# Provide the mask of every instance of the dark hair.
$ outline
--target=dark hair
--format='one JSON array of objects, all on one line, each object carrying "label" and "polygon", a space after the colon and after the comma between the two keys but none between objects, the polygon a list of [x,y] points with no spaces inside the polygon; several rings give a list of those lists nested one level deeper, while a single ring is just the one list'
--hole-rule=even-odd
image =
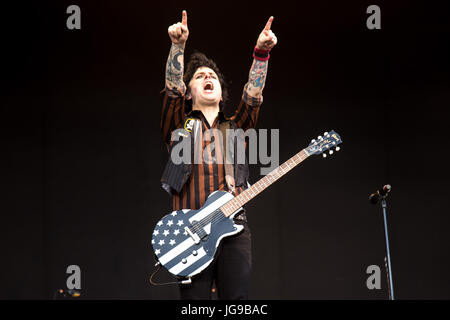
[{"label": "dark hair", "polygon": [[[186,68],[183,80],[187,87],[188,93],[190,89],[189,87],[189,83],[194,75],[198,68],[203,67],[207,67],[213,70],[218,76],[222,91],[222,95],[223,103],[227,102],[228,96],[228,87],[224,76],[213,60],[206,57],[203,53],[199,52],[194,52],[191,56]],[[221,109],[223,109],[223,105],[221,102]]]}]

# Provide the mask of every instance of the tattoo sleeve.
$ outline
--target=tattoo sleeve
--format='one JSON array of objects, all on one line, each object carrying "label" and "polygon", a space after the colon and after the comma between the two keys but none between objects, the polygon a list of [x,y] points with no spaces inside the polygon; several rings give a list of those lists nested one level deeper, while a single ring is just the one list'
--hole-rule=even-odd
[{"label": "tattoo sleeve", "polygon": [[254,59],[253,63],[251,67],[249,75],[249,79],[247,87],[247,92],[250,96],[255,97],[259,97],[262,93],[264,87],[267,74],[268,65],[268,61],[261,61]]},{"label": "tattoo sleeve", "polygon": [[172,43],[172,44],[166,65],[166,72],[165,79],[167,88],[172,91],[176,90],[183,94],[184,94],[186,89],[185,85],[183,81],[184,67],[184,61],[183,63],[184,55],[184,46]]}]

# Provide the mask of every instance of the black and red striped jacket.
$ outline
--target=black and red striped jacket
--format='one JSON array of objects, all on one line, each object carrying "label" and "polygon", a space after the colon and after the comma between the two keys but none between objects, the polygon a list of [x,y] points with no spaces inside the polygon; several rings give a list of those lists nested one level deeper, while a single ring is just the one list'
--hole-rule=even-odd
[{"label": "black and red striped jacket", "polygon": [[[197,110],[188,110],[184,95],[167,89],[163,91],[164,95],[161,122],[162,136],[170,155],[161,179],[163,186],[172,196],[172,210],[189,209],[197,209],[201,207],[211,193],[217,190],[227,190],[225,175],[224,164],[216,159],[223,159],[223,146],[220,139],[216,139],[213,129],[218,129],[221,122],[230,121],[231,127],[245,131],[251,128],[255,128],[262,101],[262,97],[256,99],[247,95],[245,86],[241,100],[233,116],[229,118],[220,112],[211,127],[201,111]],[[204,151],[201,156],[204,161],[200,163],[193,161],[188,164],[174,164],[171,159],[170,153],[176,142],[171,139],[173,130],[185,128],[188,119],[195,120],[197,128],[192,130],[189,138],[192,139],[191,160],[197,155],[193,152]],[[236,184],[235,195],[247,188],[248,170],[248,165],[246,160],[244,164],[235,164],[234,168],[235,186]]]}]

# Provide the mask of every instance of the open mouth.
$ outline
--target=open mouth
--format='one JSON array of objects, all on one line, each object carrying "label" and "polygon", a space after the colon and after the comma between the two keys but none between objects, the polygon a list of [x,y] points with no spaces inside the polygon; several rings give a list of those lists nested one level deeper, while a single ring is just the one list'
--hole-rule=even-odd
[{"label": "open mouth", "polygon": [[214,90],[214,86],[212,82],[206,82],[204,86],[204,91],[208,92],[212,92]]}]

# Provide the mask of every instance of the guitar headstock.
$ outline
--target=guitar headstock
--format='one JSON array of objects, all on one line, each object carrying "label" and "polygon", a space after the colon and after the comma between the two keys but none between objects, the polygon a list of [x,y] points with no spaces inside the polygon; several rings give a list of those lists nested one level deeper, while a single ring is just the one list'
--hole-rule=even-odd
[{"label": "guitar headstock", "polygon": [[330,132],[325,132],[323,136],[318,136],[317,139],[313,139],[307,148],[305,148],[306,152],[310,155],[312,154],[316,155],[323,154],[323,158],[327,156],[326,151],[329,151],[330,155],[334,153],[333,147],[335,147],[335,151],[339,151],[341,149],[337,145],[343,142],[341,138],[340,138],[339,134],[333,130]]}]

